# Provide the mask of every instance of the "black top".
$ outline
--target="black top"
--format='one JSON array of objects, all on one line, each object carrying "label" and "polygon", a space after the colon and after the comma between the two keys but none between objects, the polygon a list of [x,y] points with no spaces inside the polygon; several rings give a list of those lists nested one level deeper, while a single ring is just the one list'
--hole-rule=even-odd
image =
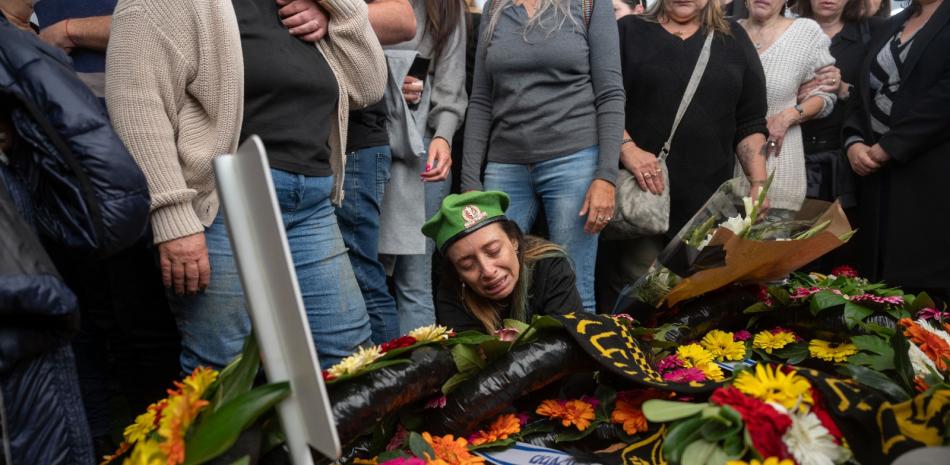
[{"label": "black top", "polygon": [[[539,260],[534,265],[528,301],[528,320],[534,315],[564,314],[585,311],[576,286],[576,277],[567,257],[552,257]],[[453,266],[446,260],[436,299],[436,315],[438,324],[446,326],[457,332],[468,330],[485,330],[480,321],[466,310],[460,299],[460,281]],[[510,318],[506,308],[500,319]]]},{"label": "black top", "polygon": [[815,153],[821,151],[839,149],[842,145],[840,134],[845,120],[854,107],[854,103],[859,97],[856,86],[859,78],[860,68],[864,57],[867,52],[872,32],[872,26],[884,21],[880,18],[870,18],[861,23],[845,23],[841,31],[831,39],[830,53],[836,60],[835,66],[840,69],[842,81],[853,86],[848,100],[844,101],[839,99],[831,114],[824,118],[807,121],[802,126],[803,138],[805,153]]},{"label": "black top", "polygon": [[285,171],[308,176],[331,176],[329,139],[331,124],[339,97],[338,85],[329,65],[316,47],[292,36],[281,23],[276,2],[268,0],[232,0],[240,32],[244,63],[244,116],[241,131],[242,139],[257,134],[263,140],[271,167]]},{"label": "black top", "polygon": [[[667,161],[670,178],[671,209],[669,235],[675,235],[725,180],[732,178],[735,164],[735,147],[743,138],[755,133],[767,134],[765,114],[767,110],[765,78],[759,57],[744,30],[736,22],[731,22],[732,36],[718,34],[712,43],[709,63],[692,101],[684,115],[671,146],[671,152]],[[667,32],[660,24],[647,21],[638,16],[630,15],[619,20],[621,48],[621,67],[626,94],[625,127],[637,145],[650,153],[657,154],[670,133],[675,115],[704,43],[705,31],[699,31],[685,41]]]},{"label": "black top", "polygon": [[346,152],[350,152],[366,148],[389,145],[387,118],[387,109],[385,99],[363,109],[350,111],[348,131]]}]

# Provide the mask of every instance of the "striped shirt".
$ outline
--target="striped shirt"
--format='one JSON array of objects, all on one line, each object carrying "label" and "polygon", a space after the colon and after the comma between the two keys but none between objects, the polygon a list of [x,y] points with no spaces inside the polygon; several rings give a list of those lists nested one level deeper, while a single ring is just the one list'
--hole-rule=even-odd
[{"label": "striped shirt", "polygon": [[901,69],[911,47],[916,33],[902,43],[900,39],[902,28],[879,52],[870,67],[870,89],[872,94],[871,105],[869,109],[871,125],[875,140],[890,130],[890,115],[894,96],[899,89],[901,82]]}]

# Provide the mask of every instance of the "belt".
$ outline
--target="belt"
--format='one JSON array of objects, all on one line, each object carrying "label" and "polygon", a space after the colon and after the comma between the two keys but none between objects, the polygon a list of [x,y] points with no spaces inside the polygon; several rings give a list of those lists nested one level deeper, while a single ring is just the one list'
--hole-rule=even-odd
[{"label": "belt", "polygon": [[838,150],[842,148],[842,144],[839,137],[807,136],[803,137],[803,144],[805,153],[814,153],[820,151]]}]

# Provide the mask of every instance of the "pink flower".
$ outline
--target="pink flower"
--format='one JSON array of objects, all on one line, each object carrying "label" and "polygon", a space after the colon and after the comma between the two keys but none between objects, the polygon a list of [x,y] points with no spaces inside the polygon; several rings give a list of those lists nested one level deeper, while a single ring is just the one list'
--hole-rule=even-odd
[{"label": "pink flower", "polygon": [[408,436],[408,432],[401,424],[397,424],[397,428],[395,433],[386,447],[385,451],[391,451],[400,449],[405,443],[406,439]]},{"label": "pink flower", "polygon": [[628,321],[629,322],[633,323],[635,321],[633,317],[628,314],[624,313],[621,313],[612,315],[615,318],[623,319]]},{"label": "pink flower", "polygon": [[780,327],[776,327],[769,331],[773,334],[788,333],[795,337],[796,342],[797,341],[802,341],[802,338],[792,331],[792,330]]},{"label": "pink flower", "polygon": [[835,276],[839,276],[851,278],[857,278],[858,274],[856,270],[852,267],[848,265],[842,265],[835,268],[830,273]]},{"label": "pink flower", "polygon": [[435,397],[426,402],[425,409],[440,409],[445,407],[448,398],[444,395]]},{"label": "pink flower", "polygon": [[383,462],[379,465],[425,465],[426,461],[422,459],[415,457],[403,458],[405,457],[398,457],[393,459]]},{"label": "pink flower", "polygon": [[518,419],[522,427],[524,427],[528,423],[530,419],[529,415],[523,412],[520,412],[515,414],[515,415]]},{"label": "pink flower", "polygon": [[699,368],[694,367],[690,368],[681,368],[663,374],[664,380],[679,383],[686,383],[695,381],[698,382],[706,381],[706,378],[703,372]]},{"label": "pink flower", "polygon": [[924,308],[919,311],[917,315],[917,319],[930,320],[936,320],[941,321],[945,320],[950,319],[950,312],[940,311],[933,308]]},{"label": "pink flower", "polygon": [[495,335],[502,341],[507,342],[512,342],[516,340],[520,334],[519,330],[515,328],[502,328],[495,331]]},{"label": "pink flower", "polygon": [[793,299],[805,299],[818,292],[822,289],[815,287],[807,288],[801,287],[793,290],[790,296]]},{"label": "pink flower", "polygon": [[582,396],[580,400],[589,404],[594,408],[596,409],[599,405],[600,400],[595,397],[591,396]]},{"label": "pink flower", "polygon": [[855,302],[866,302],[868,301],[880,304],[893,305],[903,305],[904,301],[902,297],[898,296],[879,296],[871,294],[865,294],[853,297],[851,300]]},{"label": "pink flower", "polygon": [[672,354],[662,359],[658,362],[657,367],[659,371],[664,372],[684,367],[685,363],[674,354]]},{"label": "pink flower", "polygon": [[772,298],[768,291],[767,287],[763,286],[759,286],[757,297],[759,301],[765,304],[766,306],[771,307],[774,303]]},{"label": "pink flower", "polygon": [[735,341],[741,341],[743,342],[748,340],[752,338],[752,336],[750,332],[746,330],[742,330],[735,332],[733,336],[734,340]]}]

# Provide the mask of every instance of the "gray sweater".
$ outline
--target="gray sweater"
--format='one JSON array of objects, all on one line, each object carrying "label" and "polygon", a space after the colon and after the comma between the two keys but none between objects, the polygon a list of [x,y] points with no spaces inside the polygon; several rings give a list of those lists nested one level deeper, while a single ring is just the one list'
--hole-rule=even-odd
[{"label": "gray sweater", "polygon": [[572,10],[576,24],[567,19],[556,32],[544,27],[554,18],[542,18],[541,24],[532,28],[525,39],[524,28],[529,18],[524,8],[509,2],[494,14],[501,15],[489,45],[485,46],[484,31],[490,21],[488,3],[482,21],[475,61],[473,85],[466,124],[461,184],[463,190],[481,190],[480,172],[486,156],[490,162],[524,164],[535,163],[566,156],[593,145],[599,145],[599,159],[595,177],[614,183],[617,173],[624,118],[624,93],[620,68],[618,31],[610,0],[594,0],[589,27],[585,28],[582,0],[572,0]]}]

